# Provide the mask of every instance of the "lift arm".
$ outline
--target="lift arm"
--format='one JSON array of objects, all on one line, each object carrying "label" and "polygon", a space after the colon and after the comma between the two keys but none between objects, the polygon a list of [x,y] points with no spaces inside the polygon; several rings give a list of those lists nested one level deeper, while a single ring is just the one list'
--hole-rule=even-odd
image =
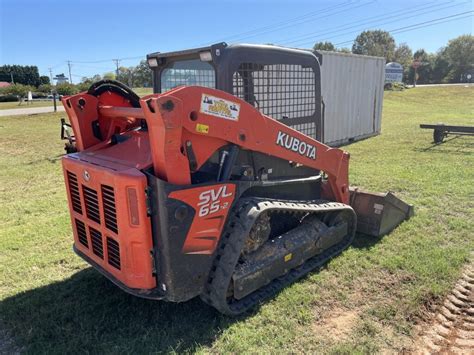
[{"label": "lift arm", "polygon": [[180,87],[163,94],[145,96],[140,102],[148,128],[155,175],[173,184],[191,184],[191,171],[200,167],[219,148],[230,143],[242,148],[270,155],[322,171],[328,175],[329,189],[322,191],[334,200],[345,203],[349,203],[349,193],[348,172],[349,154],[339,149],[329,147],[261,113],[248,103],[222,91],[203,87],[192,86],[188,87]]}]

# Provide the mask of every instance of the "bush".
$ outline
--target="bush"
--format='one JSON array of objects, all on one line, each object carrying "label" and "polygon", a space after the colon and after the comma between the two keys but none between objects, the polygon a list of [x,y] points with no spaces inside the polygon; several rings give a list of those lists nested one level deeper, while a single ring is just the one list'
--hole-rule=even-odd
[{"label": "bush", "polygon": [[59,95],[66,96],[72,95],[77,93],[77,89],[75,85],[68,83],[64,83],[56,86],[56,91]]},{"label": "bush", "polygon": [[384,90],[397,91],[402,91],[407,88],[406,84],[397,82],[392,82],[394,83],[386,83],[384,86]]},{"label": "bush", "polygon": [[37,92],[43,93],[46,94],[50,94],[52,89],[52,85],[48,84],[43,84],[38,87]]},{"label": "bush", "polygon": [[92,83],[93,82],[85,81],[87,82],[82,82],[76,85],[77,90],[80,92],[88,91]]},{"label": "bush", "polygon": [[17,84],[13,84],[9,86],[8,87],[2,88],[1,93],[7,95],[11,95],[16,97],[19,102],[22,98],[26,97],[29,91],[34,91],[35,89],[34,87],[27,85]]},{"label": "bush", "polygon": [[9,94],[5,95],[0,95],[0,102],[14,102],[18,101],[18,100],[17,96]]}]

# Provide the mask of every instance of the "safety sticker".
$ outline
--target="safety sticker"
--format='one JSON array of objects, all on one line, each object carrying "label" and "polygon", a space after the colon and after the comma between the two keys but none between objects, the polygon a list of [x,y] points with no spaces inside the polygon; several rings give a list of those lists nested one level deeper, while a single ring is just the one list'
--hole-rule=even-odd
[{"label": "safety sticker", "polygon": [[379,204],[375,203],[374,206],[374,213],[377,214],[381,214],[384,208],[385,207],[381,204]]},{"label": "safety sticker", "polygon": [[196,131],[200,133],[208,134],[209,132],[209,126],[207,125],[198,123],[196,126]]},{"label": "safety sticker", "polygon": [[202,95],[200,112],[222,118],[235,121],[239,119],[240,108],[240,104],[220,98],[204,94]]}]

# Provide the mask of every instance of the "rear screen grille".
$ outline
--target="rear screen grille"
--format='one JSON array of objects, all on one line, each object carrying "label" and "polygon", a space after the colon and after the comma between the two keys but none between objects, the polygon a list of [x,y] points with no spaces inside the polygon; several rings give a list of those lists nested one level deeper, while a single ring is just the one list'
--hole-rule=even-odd
[{"label": "rear screen grille", "polygon": [[85,225],[84,223],[76,219],[75,222],[76,226],[76,230],[78,238],[80,243],[86,247],[88,247],[88,243]]},{"label": "rear screen grille", "polygon": [[93,253],[103,259],[103,246],[102,237],[101,233],[93,228],[90,227],[89,230],[90,235],[92,244],[92,249]]},{"label": "rear screen grille", "polygon": [[[316,77],[313,68],[297,64],[273,64],[251,63],[241,63],[238,69],[233,75],[233,94],[238,97],[248,102],[270,117],[277,120],[284,120],[284,123],[311,137],[316,139],[316,108],[317,102],[315,93],[316,83]],[[308,126],[310,122],[314,126]]]},{"label": "rear screen grille", "polygon": [[84,195],[86,213],[88,218],[98,223],[100,223],[100,217],[98,199],[97,193],[96,191],[85,186],[83,186],[83,197]]},{"label": "rear screen grille", "polygon": [[67,174],[71,203],[74,211],[80,214],[82,214],[81,200],[79,190],[77,179],[77,177],[75,174],[68,171]]},{"label": "rear screen grille", "polygon": [[113,239],[109,237],[107,237],[107,245],[108,259],[108,263],[119,270],[121,269],[120,260],[120,250],[118,242]]},{"label": "rear screen grille", "polygon": [[105,185],[101,185],[102,195],[102,199],[104,215],[105,224],[107,228],[115,233],[118,233],[117,221],[116,212],[115,197],[114,190],[112,187]]}]

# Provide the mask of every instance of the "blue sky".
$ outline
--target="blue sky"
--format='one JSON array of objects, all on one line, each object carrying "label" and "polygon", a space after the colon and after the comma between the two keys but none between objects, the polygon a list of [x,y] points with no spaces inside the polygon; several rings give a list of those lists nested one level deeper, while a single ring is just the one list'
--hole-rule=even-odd
[{"label": "blue sky", "polygon": [[336,0],[332,1],[308,0],[224,0],[216,1],[200,0],[196,1],[122,0],[0,0],[0,65],[7,64],[38,65],[41,74],[49,75],[48,68],[52,67],[53,75],[67,72],[67,60],[72,61],[73,82],[79,82],[82,76],[114,70],[113,58],[131,58],[121,60],[121,65],[130,66],[138,63],[139,58],[156,51],[167,51],[190,48],[220,41],[231,43],[271,43],[306,48],[312,47],[315,41],[327,40],[344,47],[351,47],[351,41],[364,29],[396,30],[394,36],[397,43],[405,42],[414,50],[422,48],[432,52],[445,45],[451,39],[473,31],[473,0]]}]

